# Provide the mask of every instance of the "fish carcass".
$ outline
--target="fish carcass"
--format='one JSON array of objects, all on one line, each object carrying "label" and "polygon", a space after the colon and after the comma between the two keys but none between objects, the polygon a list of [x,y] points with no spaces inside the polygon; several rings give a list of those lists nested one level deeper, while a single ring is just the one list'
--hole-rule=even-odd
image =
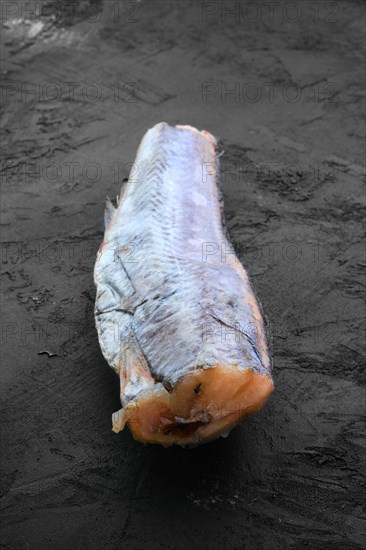
[{"label": "fish carcass", "polygon": [[174,444],[195,446],[226,434],[246,415],[262,408],[273,389],[271,365],[266,326],[247,274],[234,252],[225,230],[219,178],[219,155],[217,141],[212,135],[189,126],[172,126],[160,122],[146,133],[139,148],[129,179],[122,189],[116,209],[107,199],[104,240],[98,252],[94,274],[97,291],[95,307],[95,316],[100,345],[105,358],[119,377],[122,409],[112,415],[113,431],[118,432],[127,424],[136,440],[168,446]]}]

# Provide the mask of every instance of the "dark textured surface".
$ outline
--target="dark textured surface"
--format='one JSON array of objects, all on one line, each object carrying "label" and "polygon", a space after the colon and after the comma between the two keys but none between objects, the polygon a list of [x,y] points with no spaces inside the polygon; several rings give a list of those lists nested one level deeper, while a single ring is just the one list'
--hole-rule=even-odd
[{"label": "dark textured surface", "polygon": [[[9,549],[206,549],[361,549],[365,527],[361,500],[364,492],[362,418],[364,411],[362,356],[364,347],[361,270],[366,266],[362,248],[363,111],[362,38],[364,6],[361,2],[305,2],[273,4],[270,12],[261,2],[243,4],[238,16],[226,15],[222,3],[152,1],[121,3],[81,1],[73,3],[46,4],[48,16],[34,21],[22,3],[2,2],[3,111],[2,328],[2,459],[3,547]],[[224,141],[223,186],[229,233],[254,282],[273,332],[276,389],[265,409],[235,429],[229,438],[195,450],[151,448],[134,442],[127,431],[115,436],[111,431],[111,413],[118,409],[118,381],[101,356],[94,327],[92,267],[103,232],[102,221],[105,195],[116,196],[145,130],[161,120],[205,128]],[[220,96],[220,89],[232,90],[237,82],[241,97]]]}]

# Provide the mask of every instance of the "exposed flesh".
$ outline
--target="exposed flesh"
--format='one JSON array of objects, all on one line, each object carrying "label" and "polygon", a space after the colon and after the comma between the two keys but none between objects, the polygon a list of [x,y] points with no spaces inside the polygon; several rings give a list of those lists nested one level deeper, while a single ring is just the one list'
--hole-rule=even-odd
[{"label": "exposed flesh", "polygon": [[168,446],[175,443],[183,446],[203,443],[225,434],[246,415],[261,408],[272,391],[271,365],[264,321],[246,272],[235,255],[224,228],[219,180],[217,142],[212,135],[188,126],[170,126],[162,122],[147,132],[141,144],[128,182],[122,192],[117,209],[107,202],[105,237],[97,257],[94,276],[97,289],[95,315],[101,349],[107,361],[119,375],[122,409],[113,415],[113,430],[119,432],[127,423],[136,439]]}]

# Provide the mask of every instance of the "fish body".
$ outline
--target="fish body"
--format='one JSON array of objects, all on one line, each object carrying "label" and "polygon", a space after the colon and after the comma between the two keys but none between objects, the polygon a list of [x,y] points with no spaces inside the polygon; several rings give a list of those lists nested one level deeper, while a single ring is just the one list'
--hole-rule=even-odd
[{"label": "fish body", "polygon": [[107,200],[105,236],[96,260],[94,275],[97,291],[95,307],[95,316],[100,345],[105,358],[120,378],[120,394],[122,409],[112,416],[113,430],[117,432],[128,424],[135,438],[141,441],[169,445],[198,445],[227,433],[246,415],[262,407],[273,388],[270,356],[265,322],[246,272],[237,257],[225,229],[219,178],[219,157],[217,141],[211,134],[188,126],[172,126],[161,122],[145,133],[128,181],[121,191],[117,209]]}]

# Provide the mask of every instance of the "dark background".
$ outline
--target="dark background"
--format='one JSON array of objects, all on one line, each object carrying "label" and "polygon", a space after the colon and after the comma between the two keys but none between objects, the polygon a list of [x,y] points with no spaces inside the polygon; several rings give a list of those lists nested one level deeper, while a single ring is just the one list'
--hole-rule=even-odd
[{"label": "dark background", "polygon": [[[295,549],[361,549],[365,524],[362,514],[364,488],[361,414],[365,411],[361,364],[363,347],[361,271],[366,265],[362,247],[363,111],[363,2],[228,2],[224,2],[162,1],[116,1],[36,2],[36,6],[8,1],[2,2],[2,122],[3,154],[2,283],[4,292],[2,314],[2,458],[3,548],[12,549],[250,550]],[[229,437],[195,450],[144,446],[134,441],[127,430],[117,436],[111,432],[111,414],[119,408],[118,380],[101,355],[93,320],[94,290],[92,272],[96,251],[102,239],[104,196],[116,197],[144,132],[158,121],[195,125],[221,138],[224,148],[222,175],[228,230],[242,261],[247,267],[272,328],[276,389],[264,410],[235,429]]]}]

